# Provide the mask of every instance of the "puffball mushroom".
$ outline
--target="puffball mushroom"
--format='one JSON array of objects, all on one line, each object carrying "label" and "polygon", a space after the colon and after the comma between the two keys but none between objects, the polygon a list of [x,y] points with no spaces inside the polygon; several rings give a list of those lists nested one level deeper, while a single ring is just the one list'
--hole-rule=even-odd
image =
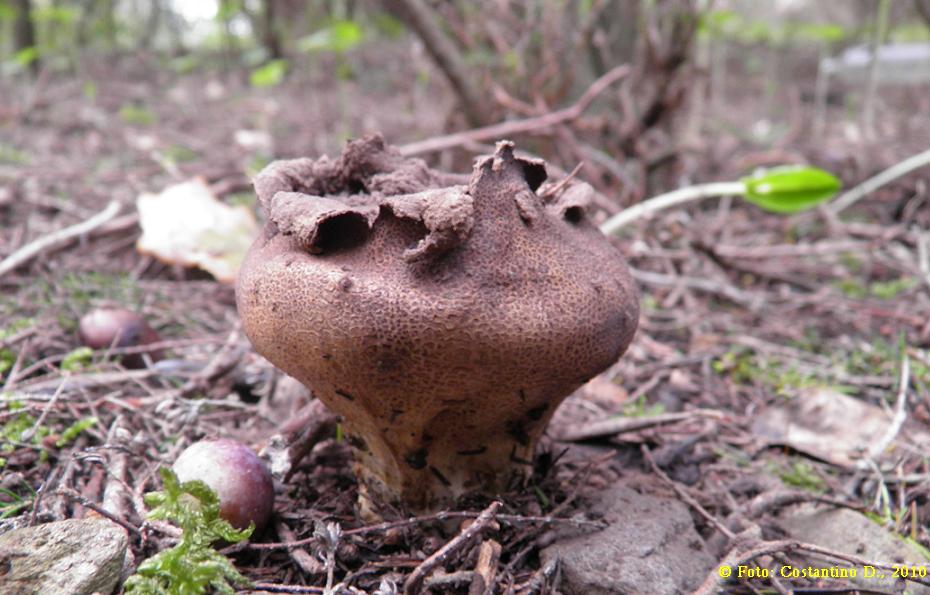
[{"label": "puffball mushroom", "polygon": [[[93,349],[132,347],[158,342],[160,338],[157,332],[152,329],[141,314],[128,309],[107,307],[94,309],[84,315],[80,320],[78,326],[78,337],[82,344]],[[121,360],[127,368],[144,368],[146,364],[141,353],[122,355]],[[151,351],[148,356],[153,360],[161,359],[162,351]]]},{"label": "puffball mushroom", "polygon": [[255,178],[255,188],[269,220],[241,266],[236,299],[246,332],[258,352],[306,386],[344,420],[344,430],[354,453],[362,513],[377,517],[376,503],[400,504],[415,512],[436,511],[469,492],[498,493],[529,477],[535,445],[558,404],[576,388],[614,363],[628,347],[638,322],[638,295],[623,259],[585,215],[591,187],[577,182],[537,193],[546,178],[544,162],[515,157],[512,142],[500,142],[494,155],[478,159],[470,180],[430,170],[421,159],[406,159],[375,134],[349,143],[339,159],[299,159],[272,163]]},{"label": "puffball mushroom", "polygon": [[237,529],[244,529],[254,522],[257,531],[261,531],[268,521],[273,511],[274,493],[272,477],[262,460],[248,447],[234,440],[226,439],[215,439],[196,442],[185,449],[177,459],[172,468],[180,481],[201,480],[216,493],[220,503],[220,516]]}]

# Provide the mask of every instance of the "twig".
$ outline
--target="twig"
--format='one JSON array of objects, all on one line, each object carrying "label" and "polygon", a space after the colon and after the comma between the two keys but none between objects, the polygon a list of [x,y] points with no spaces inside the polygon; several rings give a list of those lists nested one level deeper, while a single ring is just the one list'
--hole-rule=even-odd
[{"label": "twig", "polygon": [[741,182],[719,182],[686,187],[651,198],[624,210],[610,218],[600,226],[600,231],[606,235],[613,235],[630,223],[664,209],[705,198],[734,195],[742,195],[745,191],[745,184]]},{"label": "twig", "polygon": [[501,505],[500,501],[495,501],[489,506],[463,531],[415,568],[405,581],[404,588],[405,595],[415,595],[421,592],[420,588],[425,577],[437,567],[443,563],[451,556],[468,545],[493,521],[496,514]]},{"label": "twig", "polygon": [[457,587],[464,585],[470,585],[475,578],[475,571],[471,570],[465,570],[448,573],[444,573],[438,572],[424,580],[424,587],[427,589],[444,589],[449,590],[450,588]]},{"label": "twig", "polygon": [[104,210],[83,222],[58,230],[32,241],[11,254],[0,263],[0,277],[26,263],[44,251],[60,247],[72,240],[99,227],[117,215],[121,205],[116,201],[111,201]]},{"label": "twig", "polygon": [[488,539],[482,543],[479,548],[478,559],[475,566],[474,576],[469,588],[468,595],[491,595],[495,582],[495,577],[501,552],[501,544],[492,539]]},{"label": "twig", "polygon": [[5,349],[13,345],[34,335],[38,332],[38,328],[36,326],[32,326],[0,340],[0,350]]},{"label": "twig", "polygon": [[[128,467],[127,462],[127,437],[132,436],[125,424],[124,418],[118,414],[112,423],[107,435],[106,444],[112,447],[109,451],[106,466],[107,478],[103,493],[102,508],[118,516],[126,516],[126,504],[131,498],[131,490],[128,489],[126,481]],[[143,511],[137,511],[140,515]]]},{"label": "twig", "polygon": [[656,463],[649,449],[646,445],[641,445],[641,452],[655,474],[665,483],[674,490],[681,500],[690,506],[710,523],[719,531],[729,539],[733,540],[736,536],[728,527],[709,512],[677,483],[668,476]]},{"label": "twig", "polygon": [[76,502],[85,507],[118,524],[135,535],[141,536],[141,531],[137,527],[117,516],[73,490],[66,487],[59,487],[55,493]]},{"label": "twig", "polygon": [[894,165],[845,192],[830,204],[825,207],[829,213],[835,216],[879,188],[919,168],[930,164],[930,148]]},{"label": "twig", "polygon": [[759,305],[759,298],[734,286],[714,281],[710,279],[694,277],[674,276],[637,269],[630,267],[631,273],[636,280],[647,284],[663,287],[678,287],[679,285],[704,292],[718,295],[750,310],[755,310]]},{"label": "twig", "polygon": [[43,424],[49,413],[55,406],[65,387],[65,383],[63,380],[43,409],[43,411],[32,426],[21,434],[20,440],[24,442],[29,442]]},{"label": "twig", "polygon": [[[297,565],[304,572],[310,575],[321,575],[324,571],[323,565],[307,551],[299,548],[289,548],[288,553],[291,558]],[[276,520],[275,525],[276,532],[283,540],[291,542],[295,540],[296,536],[290,528],[281,520]]]},{"label": "twig", "polygon": [[[895,439],[899,433],[907,417],[906,405],[907,401],[907,394],[910,382],[910,369],[909,358],[905,350],[902,356],[899,386],[895,408],[895,413],[892,422],[879,440],[875,442],[869,450],[866,459],[874,459],[881,455]],[[858,461],[857,466],[862,470],[868,465],[863,461]]]},{"label": "twig", "polygon": [[565,176],[556,183],[546,187],[539,193],[540,197],[544,197],[557,194],[559,192],[576,176],[583,166],[584,162],[580,162],[567,176]]},{"label": "twig", "polygon": [[623,433],[638,431],[658,426],[676,423],[700,418],[717,419],[723,419],[727,416],[719,411],[707,409],[663,414],[653,416],[632,418],[621,417],[586,423],[573,424],[566,427],[558,438],[563,441],[579,441],[613,436]]},{"label": "twig", "polygon": [[515,588],[515,592],[519,595],[530,595],[540,592],[549,592],[542,590],[549,585],[557,585],[561,567],[560,558],[555,555],[551,560],[538,570],[534,574],[529,580]]},{"label": "twig", "polygon": [[266,591],[264,592],[281,593],[310,594],[320,594],[324,593],[324,589],[319,587],[270,583],[254,583],[252,586],[256,592]]},{"label": "twig", "polygon": [[[481,513],[462,511],[442,511],[437,513],[393,521],[388,521],[376,524],[351,529],[347,529],[342,532],[343,536],[357,536],[388,531],[392,529],[418,525],[423,523],[438,522],[455,519],[473,519],[479,517]],[[497,514],[495,520],[512,525],[527,524],[566,524],[578,527],[592,527],[602,529],[606,525],[601,521],[596,521],[572,518],[562,518],[551,515],[547,516],[527,516],[507,514]],[[314,536],[300,540],[271,543],[250,543],[242,549],[263,550],[287,549],[304,546],[318,540]],[[553,509],[554,514],[559,509]]]},{"label": "twig", "polygon": [[597,96],[616,82],[626,77],[630,70],[629,65],[621,65],[611,70],[595,81],[575,103],[568,107],[539,116],[518,120],[507,121],[492,125],[412,143],[400,147],[400,152],[405,156],[419,155],[457,147],[470,142],[477,142],[507,138],[514,135],[547,128],[574,120],[581,116]]},{"label": "twig", "polygon": [[223,345],[216,354],[204,368],[184,384],[176,393],[179,398],[188,398],[196,393],[204,391],[218,379],[235,369],[244,355],[244,351],[237,349],[241,332],[241,322],[229,334]]},{"label": "twig", "polygon": [[298,411],[290,421],[284,425],[278,433],[269,438],[267,445],[260,451],[260,456],[269,461],[270,470],[274,476],[286,480],[296,469],[299,463],[313,448],[317,443],[335,432],[338,418],[319,400],[315,399]]}]

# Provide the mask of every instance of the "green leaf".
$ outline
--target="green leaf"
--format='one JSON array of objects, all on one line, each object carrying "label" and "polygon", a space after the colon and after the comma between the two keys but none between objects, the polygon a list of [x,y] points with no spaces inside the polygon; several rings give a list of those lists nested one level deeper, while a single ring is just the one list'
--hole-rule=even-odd
[{"label": "green leaf", "polygon": [[298,42],[298,47],[301,51],[308,52],[326,51],[341,53],[352,49],[361,43],[364,37],[361,27],[353,21],[345,20],[334,21],[330,26],[302,38]]},{"label": "green leaf", "polygon": [[763,209],[771,212],[787,214],[803,211],[832,198],[841,188],[840,182],[835,176],[821,169],[804,166],[787,166],[772,169],[742,180],[746,187],[744,198]]},{"label": "green leaf", "polygon": [[282,59],[271,61],[264,65],[252,71],[250,78],[250,82],[252,86],[260,88],[271,87],[276,86],[281,83],[287,71],[287,61]]}]

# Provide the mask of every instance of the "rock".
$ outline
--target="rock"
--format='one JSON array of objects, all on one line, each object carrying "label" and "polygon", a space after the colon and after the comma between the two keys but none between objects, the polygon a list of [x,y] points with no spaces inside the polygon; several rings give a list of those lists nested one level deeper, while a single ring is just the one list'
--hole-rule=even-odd
[{"label": "rock", "polygon": [[558,556],[562,565],[562,591],[568,595],[635,594],[657,595],[690,592],[699,586],[716,561],[705,551],[703,541],[697,533],[687,507],[676,500],[640,493],[619,484],[609,489],[591,509],[602,514],[610,525],[604,530],[557,542],[542,551],[542,565]]},{"label": "rock", "polygon": [[72,519],[19,529],[0,535],[0,593],[20,595],[45,594],[72,594],[111,593],[119,580],[128,548],[128,538],[125,530],[106,519]]},{"label": "rock", "polygon": [[[862,514],[846,509],[818,509],[811,504],[788,508],[777,522],[792,538],[871,561],[905,565],[923,566],[930,562],[921,548],[907,541],[891,531],[885,529]],[[834,563],[825,561],[821,558],[809,558],[804,561],[815,568],[836,568],[856,571],[856,577],[848,580],[854,586],[879,592],[894,592],[897,579],[889,572],[877,568],[873,577],[864,576],[865,570],[858,565],[842,562]],[[930,588],[910,581],[907,585],[909,594],[930,594]]]}]

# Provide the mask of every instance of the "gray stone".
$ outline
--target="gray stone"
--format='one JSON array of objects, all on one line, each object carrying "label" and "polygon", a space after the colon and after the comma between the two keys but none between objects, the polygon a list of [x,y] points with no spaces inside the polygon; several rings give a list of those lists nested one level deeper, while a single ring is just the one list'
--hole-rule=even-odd
[{"label": "gray stone", "polygon": [[544,565],[557,556],[562,562],[562,591],[568,595],[637,594],[661,595],[691,592],[700,584],[716,561],[704,550],[703,541],[697,533],[687,507],[676,500],[640,493],[623,486],[614,486],[605,492],[593,510],[602,513],[609,526],[604,530],[556,542],[541,552]]},{"label": "gray stone", "polygon": [[[893,564],[923,566],[930,562],[920,548],[904,539],[892,531],[882,527],[865,516],[849,509],[819,509],[812,505],[802,505],[785,510],[777,523],[794,539],[871,561]],[[856,587],[878,591],[893,592],[897,581],[890,573],[877,568],[874,576],[866,577],[861,566],[844,562],[832,563],[818,557],[804,560],[815,568],[835,568],[856,571],[856,577],[848,580]],[[907,586],[909,594],[930,594],[930,588],[910,581]],[[799,564],[799,570],[806,567]]]},{"label": "gray stone", "polygon": [[59,594],[80,595],[95,593],[111,593],[119,580],[128,546],[128,537],[124,529],[106,519],[72,519],[14,530],[0,536],[0,593],[7,595]]}]

